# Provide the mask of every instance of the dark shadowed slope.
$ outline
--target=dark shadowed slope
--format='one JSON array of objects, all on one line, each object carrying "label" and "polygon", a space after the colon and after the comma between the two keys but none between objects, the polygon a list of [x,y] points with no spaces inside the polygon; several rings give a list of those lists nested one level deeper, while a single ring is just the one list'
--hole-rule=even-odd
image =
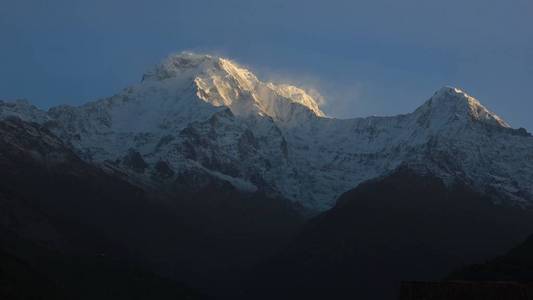
[{"label": "dark shadowed slope", "polygon": [[533,218],[530,212],[509,207],[493,205],[490,200],[458,184],[448,187],[435,177],[402,167],[389,176],[367,182],[341,196],[336,207],[312,220],[288,248],[256,269],[251,291],[254,296],[279,297],[346,299],[395,299],[398,295],[400,280],[434,280],[442,278],[453,268],[469,262],[478,261],[502,252],[525,237],[533,228]]},{"label": "dark shadowed slope", "polygon": [[453,280],[482,281],[509,281],[525,283],[533,283],[533,236],[530,236],[527,240],[511,250],[504,255],[480,264],[476,264],[462,268],[451,273],[448,279]]},{"label": "dark shadowed slope", "polygon": [[487,261],[483,263],[475,264],[460,268],[449,275],[444,281],[432,282],[403,282],[400,291],[400,300],[415,300],[424,299],[445,300],[450,299],[452,294],[454,300],[474,300],[478,299],[483,300],[505,300],[509,299],[518,300],[522,299],[527,300],[533,299],[533,236],[530,236],[527,240],[504,255]]},{"label": "dark shadowed slope", "polygon": [[80,160],[52,134],[38,125],[12,119],[0,122],[0,218],[0,243],[2,271],[0,277],[2,293],[13,299],[145,299],[151,297],[170,299],[200,298],[199,294],[171,280],[165,279],[140,266],[139,261],[134,260],[138,252],[136,240],[147,236],[143,230],[155,232],[154,228],[143,224],[139,220],[153,218],[156,224],[172,224],[178,228],[169,214],[149,203],[142,196],[141,191],[90,166]]},{"label": "dark shadowed slope", "polygon": [[[255,194],[243,194],[232,187],[206,177],[201,189],[189,190],[177,184],[172,199],[166,194],[149,194],[115,176],[82,161],[49,131],[36,124],[8,118],[0,123],[0,231],[1,250],[22,262],[50,281],[71,298],[126,299],[178,299],[185,296],[196,297],[197,293],[177,284],[174,280],[185,281],[189,284],[211,290],[222,284],[236,288],[240,271],[271,253],[287,240],[301,222],[297,214],[282,201]],[[3,279],[9,280],[12,276],[8,274]]]}]

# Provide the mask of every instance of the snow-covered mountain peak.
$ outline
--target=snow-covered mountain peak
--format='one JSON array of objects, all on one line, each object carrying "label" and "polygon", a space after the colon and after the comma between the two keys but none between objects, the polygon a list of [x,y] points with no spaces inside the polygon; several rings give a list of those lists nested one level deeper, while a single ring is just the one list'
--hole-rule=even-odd
[{"label": "snow-covered mountain peak", "polygon": [[168,86],[176,86],[185,87],[191,84],[195,87],[198,98],[216,107],[225,106],[230,108],[235,115],[242,116],[247,116],[251,114],[258,114],[286,121],[292,118],[298,110],[295,106],[311,112],[317,116],[324,116],[316,100],[302,89],[290,85],[269,83],[260,81],[252,72],[233,61],[228,59],[212,55],[184,52],[171,55],[161,63],[143,75],[143,83],[150,86],[158,82],[163,83]]},{"label": "snow-covered mountain peak", "polygon": [[455,87],[448,86],[444,86],[435,92],[435,94],[431,97],[431,101],[436,105],[445,106],[454,106],[458,110],[463,110],[467,111],[471,109],[478,109],[478,107],[487,110],[477,99],[473,97],[468,94],[463,90]]},{"label": "snow-covered mountain peak", "polygon": [[425,116],[425,120],[429,122],[431,127],[443,128],[452,124],[465,124],[474,121],[501,127],[510,128],[510,125],[501,118],[481,104],[477,99],[471,96],[461,89],[454,87],[445,86],[437,91],[428,101],[416,111]]},{"label": "snow-covered mountain peak", "polygon": [[217,66],[219,59],[213,56],[205,54],[199,54],[188,52],[182,52],[170,55],[160,63],[144,74],[142,80],[144,81],[157,80],[161,81],[169,78],[182,77],[188,75],[193,77],[200,72],[205,72],[205,70],[217,68]]}]

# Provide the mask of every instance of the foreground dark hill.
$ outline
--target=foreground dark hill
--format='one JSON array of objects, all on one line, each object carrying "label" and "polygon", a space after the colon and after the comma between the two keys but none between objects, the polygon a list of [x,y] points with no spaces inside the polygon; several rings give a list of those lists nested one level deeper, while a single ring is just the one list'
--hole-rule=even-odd
[{"label": "foreground dark hill", "polygon": [[[7,299],[143,299],[154,297],[161,299],[200,299],[199,293],[171,280],[162,278],[133,259],[137,255],[136,240],[145,238],[147,232],[153,231],[154,239],[168,237],[170,233],[156,234],[155,227],[165,225],[173,225],[178,235],[185,232],[165,211],[147,202],[141,191],[82,162],[56,137],[38,125],[13,119],[0,122],[0,235],[1,295]],[[150,224],[143,224],[137,221],[149,218],[154,221]]]},{"label": "foreground dark hill", "polygon": [[254,297],[283,297],[343,299],[397,299],[400,281],[409,280],[435,280],[443,278],[453,269],[461,265],[485,259],[503,252],[516,244],[533,230],[533,218],[530,212],[514,208],[494,205],[489,199],[459,184],[448,187],[440,180],[429,174],[424,174],[402,167],[390,176],[370,181],[345,194],[340,198],[336,207],[312,220],[303,231],[284,251],[257,268],[250,290]]},{"label": "foreground dark hill", "polygon": [[503,255],[485,262],[460,268],[449,275],[444,281],[430,282],[403,282],[400,294],[400,300],[405,300],[432,299],[437,300],[441,299],[446,300],[451,298],[457,300],[487,300],[491,299],[500,300],[505,300],[509,299],[518,300],[522,299],[527,300],[533,299],[533,236],[530,236],[527,240]]},{"label": "foreground dark hill", "polygon": [[[271,199],[258,193],[243,194],[232,187],[205,177],[201,189],[187,189],[187,185],[176,185],[172,199],[166,194],[149,194],[115,176],[82,161],[60,140],[40,125],[15,119],[0,121],[0,247],[4,267],[1,280],[6,283],[6,294],[10,289],[29,290],[40,287],[34,281],[42,281],[43,295],[56,293],[71,299],[177,299],[185,297],[198,298],[199,293],[184,287],[179,281],[197,287],[212,289],[223,284],[235,284],[238,272],[270,254],[289,238],[301,221],[296,213],[281,200]],[[12,280],[18,274],[26,278],[22,287]],[[51,296],[43,299],[56,299]]]},{"label": "foreground dark hill", "polygon": [[529,236],[528,239],[505,254],[494,259],[489,260],[483,263],[468,266],[455,271],[450,275],[448,279],[453,280],[478,281],[508,281],[533,284],[533,236]]}]

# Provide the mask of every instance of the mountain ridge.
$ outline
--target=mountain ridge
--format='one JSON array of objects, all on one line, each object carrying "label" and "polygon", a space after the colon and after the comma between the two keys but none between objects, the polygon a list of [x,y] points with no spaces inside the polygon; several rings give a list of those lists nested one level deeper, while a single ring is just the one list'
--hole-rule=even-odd
[{"label": "mountain ridge", "polygon": [[[495,194],[517,206],[527,207],[533,204],[533,188],[529,183],[533,177],[533,140],[526,130],[512,128],[502,119],[487,109],[476,99],[457,88],[443,87],[412,113],[395,116],[340,119],[326,117],[315,100],[302,89],[288,85],[263,82],[248,70],[224,57],[187,53],[173,55],[143,75],[142,81],[113,96],[78,106],[60,106],[43,111],[24,101],[0,102],[0,118],[11,116],[42,124],[66,143],[84,160],[123,174],[127,180],[143,187],[170,184],[181,174],[200,172],[224,180],[243,190],[260,190],[298,203],[311,211],[322,211],[332,207],[337,196],[362,182],[390,172],[405,163],[424,165],[445,180],[460,179],[480,191]],[[139,168],[131,164],[131,154],[137,158]],[[166,170],[167,177],[159,175],[161,167]]]}]

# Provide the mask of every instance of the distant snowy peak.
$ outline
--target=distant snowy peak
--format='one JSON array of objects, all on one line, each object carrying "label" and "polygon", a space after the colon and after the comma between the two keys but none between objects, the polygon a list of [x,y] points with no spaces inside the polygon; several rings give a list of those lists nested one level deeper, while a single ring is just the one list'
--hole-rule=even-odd
[{"label": "distant snowy peak", "polygon": [[441,128],[445,128],[452,124],[466,124],[473,121],[506,128],[510,128],[510,125],[501,118],[482,105],[479,101],[462,90],[458,88],[446,86],[440,89],[423,105],[414,113],[424,114],[426,118],[430,122],[429,126],[436,129]]},{"label": "distant snowy peak", "polygon": [[259,114],[286,121],[294,116],[294,111],[300,109],[306,110],[317,116],[321,117],[325,115],[320,109],[316,100],[302,89],[290,85],[261,82],[252,72],[232,61],[221,57],[184,52],[170,56],[150,71],[143,75],[143,83],[157,81],[176,82],[176,84],[183,84],[183,82],[191,82],[195,88],[198,98],[216,107],[223,106],[229,107],[235,115],[246,116],[252,114]]}]

